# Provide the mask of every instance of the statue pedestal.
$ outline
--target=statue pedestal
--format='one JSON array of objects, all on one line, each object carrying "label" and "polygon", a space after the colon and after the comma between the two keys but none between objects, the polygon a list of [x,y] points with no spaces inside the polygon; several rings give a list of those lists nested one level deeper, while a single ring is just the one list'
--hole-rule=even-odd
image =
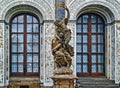
[{"label": "statue pedestal", "polygon": [[56,75],[52,77],[50,78],[52,78],[54,83],[54,87],[52,88],[74,88],[74,81],[75,79],[76,81],[77,77],[73,75]]}]

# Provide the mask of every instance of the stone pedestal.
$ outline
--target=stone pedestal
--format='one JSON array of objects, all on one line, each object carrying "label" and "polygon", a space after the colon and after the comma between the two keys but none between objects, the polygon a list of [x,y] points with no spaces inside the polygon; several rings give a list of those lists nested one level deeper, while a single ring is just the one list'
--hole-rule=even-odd
[{"label": "stone pedestal", "polygon": [[77,77],[73,75],[56,75],[52,77],[50,78],[52,78],[54,83],[54,87],[52,88],[74,88],[74,81],[75,79],[76,81]]}]

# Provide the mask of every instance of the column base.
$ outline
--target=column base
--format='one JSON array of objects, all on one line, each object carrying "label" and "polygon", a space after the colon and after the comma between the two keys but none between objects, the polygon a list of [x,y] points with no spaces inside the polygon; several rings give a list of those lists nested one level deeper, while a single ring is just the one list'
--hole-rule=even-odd
[{"label": "column base", "polygon": [[76,76],[72,75],[57,75],[50,77],[52,78],[54,83],[54,87],[52,88],[74,88],[74,80],[78,79],[77,78]]}]

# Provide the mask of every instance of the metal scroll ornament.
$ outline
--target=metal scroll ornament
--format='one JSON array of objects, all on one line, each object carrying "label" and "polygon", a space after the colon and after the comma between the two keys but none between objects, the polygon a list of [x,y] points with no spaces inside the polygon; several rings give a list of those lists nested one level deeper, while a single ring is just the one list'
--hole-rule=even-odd
[{"label": "metal scroll ornament", "polygon": [[67,26],[70,15],[69,11],[67,7],[64,7],[67,12],[67,17],[62,19],[61,21],[57,20],[54,21],[54,23],[56,26],[54,38],[52,40],[51,46],[53,57],[54,55],[55,68],[53,73],[56,74],[72,74],[73,72],[70,68],[70,67],[72,63],[72,57],[74,54],[74,49],[70,44],[69,46],[69,42],[71,39],[71,32],[70,28],[69,30]]}]

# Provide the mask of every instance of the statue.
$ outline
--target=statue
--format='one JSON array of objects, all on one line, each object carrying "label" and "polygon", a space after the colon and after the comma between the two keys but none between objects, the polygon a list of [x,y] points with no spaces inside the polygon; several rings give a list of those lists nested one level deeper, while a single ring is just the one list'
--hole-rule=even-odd
[{"label": "statue", "polygon": [[71,32],[70,28],[69,30],[67,26],[69,18],[70,18],[70,14],[68,9],[66,6],[65,9],[67,12],[67,17],[62,19],[61,21],[55,20],[54,23],[55,24],[57,28],[55,30],[55,34],[53,40],[52,38],[51,47],[52,53],[54,57],[55,67],[56,67],[54,71],[54,74],[72,74],[72,69],[71,71],[70,67],[72,63],[72,57],[74,54],[74,50],[72,46],[68,44],[70,43],[69,42],[71,39]]}]

